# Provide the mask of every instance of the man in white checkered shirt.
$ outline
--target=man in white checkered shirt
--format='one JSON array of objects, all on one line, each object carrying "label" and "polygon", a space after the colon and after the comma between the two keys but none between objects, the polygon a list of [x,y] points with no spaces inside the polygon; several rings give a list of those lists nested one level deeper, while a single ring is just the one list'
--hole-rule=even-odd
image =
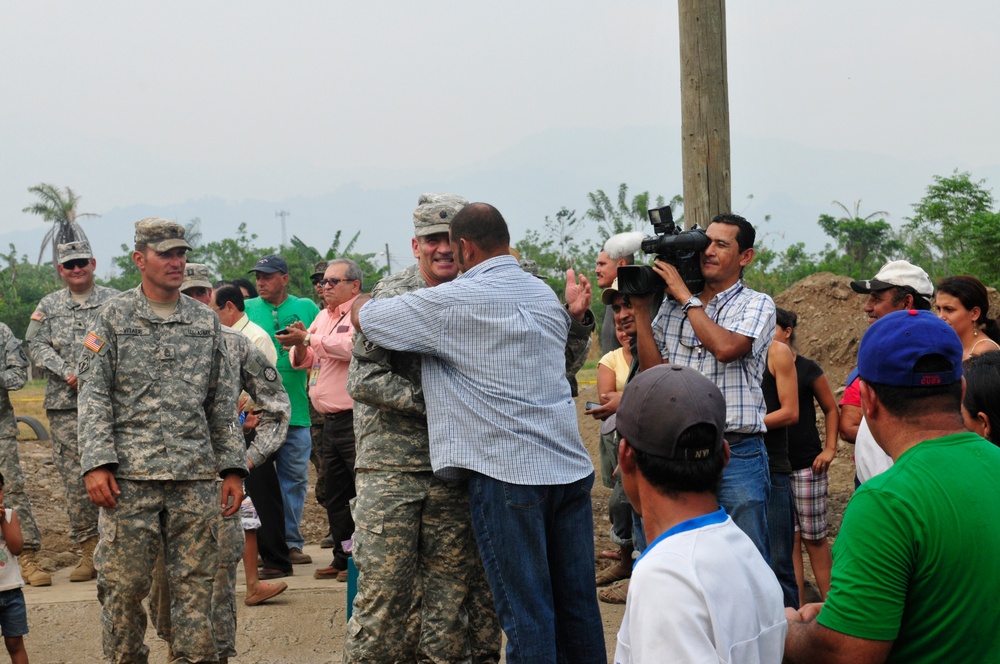
[{"label": "man in white checkered shirt", "polygon": [[507,662],[606,662],[603,626],[594,590],[593,520],[590,494],[595,470],[577,429],[575,404],[565,377],[567,339],[582,333],[584,344],[594,321],[588,311],[590,288],[584,277],[567,290],[568,313],[549,286],[523,271],[515,258],[509,255],[509,232],[501,214],[491,205],[476,203],[464,207],[451,221],[451,244],[464,273],[452,282],[364,304],[357,313],[356,327],[371,341],[387,349],[423,353],[422,371],[433,471],[444,480],[468,481],[473,526],[501,625],[507,635]]},{"label": "man in white checkered shirt", "polygon": [[740,528],[752,539],[766,561],[769,557],[766,505],[770,486],[767,457],[763,442],[765,406],[761,385],[767,354],[775,329],[775,305],[770,297],[746,287],[742,279],[742,271],[754,258],[755,229],[745,218],[732,214],[723,214],[715,217],[706,230],[710,243],[700,256],[700,267],[705,280],[705,287],[696,297],[673,266],[657,259],[652,267],[665,282],[668,295],[655,318],[650,322],[647,305],[653,295],[632,296],[636,319],[640,369],[667,362],[693,367],[717,384],[727,401],[726,437],[731,449],[731,459],[724,472],[718,500]]}]

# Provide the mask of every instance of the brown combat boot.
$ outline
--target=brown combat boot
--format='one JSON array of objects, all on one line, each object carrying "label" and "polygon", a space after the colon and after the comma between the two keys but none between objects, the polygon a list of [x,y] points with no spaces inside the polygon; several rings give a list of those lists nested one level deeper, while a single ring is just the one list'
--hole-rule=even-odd
[{"label": "brown combat boot", "polygon": [[37,551],[23,551],[19,558],[19,563],[21,570],[22,578],[30,585],[34,587],[46,586],[50,586],[52,582],[50,574],[41,568],[37,561]]},{"label": "brown combat boot", "polygon": [[81,543],[82,552],[81,559],[78,564],[70,573],[70,582],[79,582],[88,581],[98,576],[94,566],[93,559],[95,548],[98,542],[98,537],[94,536]]}]

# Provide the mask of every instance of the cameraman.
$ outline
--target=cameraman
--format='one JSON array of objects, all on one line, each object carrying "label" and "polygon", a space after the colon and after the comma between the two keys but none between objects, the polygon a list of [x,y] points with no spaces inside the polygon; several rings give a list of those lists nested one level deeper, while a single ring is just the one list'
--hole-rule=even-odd
[{"label": "cameraman", "polygon": [[648,305],[654,294],[632,295],[636,322],[640,371],[667,362],[695,368],[717,385],[725,397],[727,405],[726,439],[732,452],[730,464],[725,468],[719,492],[719,501],[736,523],[753,541],[765,559],[770,560],[765,508],[770,487],[767,458],[763,441],[765,406],[761,385],[767,350],[775,331],[775,305],[770,297],[747,287],[742,280],[742,270],[753,261],[755,230],[745,218],[732,214],[720,214],[713,219],[706,232],[711,244],[700,254],[700,266],[706,285],[697,296],[692,294],[674,266],[659,260],[654,261],[653,269],[665,282],[667,296],[654,319],[650,320]]}]

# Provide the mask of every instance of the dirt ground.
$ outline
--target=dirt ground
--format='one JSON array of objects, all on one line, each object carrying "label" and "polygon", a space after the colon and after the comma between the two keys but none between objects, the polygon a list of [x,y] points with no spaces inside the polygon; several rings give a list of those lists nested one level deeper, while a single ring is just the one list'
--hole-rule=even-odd
[{"label": "dirt ground", "polygon": [[[265,611],[248,613],[240,606],[241,642],[248,653],[233,661],[246,662],[319,662],[340,661],[339,645],[343,637],[343,598],[330,599],[329,590],[293,587],[288,599]],[[799,282],[775,298],[777,305],[798,313],[797,348],[822,366],[838,399],[845,379],[854,364],[859,340],[868,325],[861,311],[862,297],[850,290],[848,278],[822,272]],[[95,618],[98,607],[95,599],[82,603],[60,599],[59,583],[50,589],[31,589],[27,592],[32,632],[28,642],[33,662],[94,662],[100,650]],[[28,492],[43,538],[42,565],[54,571],[75,564],[78,550],[69,539],[64,493],[47,444],[27,437],[18,444]],[[841,441],[831,471],[828,519],[831,539],[836,536],[854,484],[853,447]],[[577,400],[579,426],[584,441],[598,468],[599,423],[583,413],[585,400],[597,400],[593,383],[582,382]],[[609,492],[597,478],[593,494],[595,534],[595,553],[613,547],[608,537],[607,503]],[[325,514],[312,498],[311,489],[302,526],[310,551],[326,533]],[[601,604],[610,660],[622,611],[621,607]],[[280,625],[280,643],[270,649],[267,640],[260,638],[259,631],[264,625]],[[65,588],[86,588],[92,584],[67,584],[64,569],[60,576]],[[991,291],[991,310],[1000,311],[1000,296]],[[316,565],[327,564],[326,553],[316,549]],[[85,634],[83,650],[73,634]],[[822,411],[816,411],[822,432]],[[608,561],[598,560],[599,570]],[[343,585],[333,590],[343,593]]]}]

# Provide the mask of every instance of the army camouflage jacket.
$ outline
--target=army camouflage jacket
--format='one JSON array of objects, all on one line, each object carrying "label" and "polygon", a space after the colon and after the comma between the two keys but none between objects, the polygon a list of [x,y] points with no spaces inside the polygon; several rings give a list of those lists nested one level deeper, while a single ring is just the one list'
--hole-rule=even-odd
[{"label": "army camouflage jacket", "polygon": [[[386,350],[367,340],[362,331],[355,334],[353,354],[347,382],[348,392],[355,401],[354,416],[357,456],[354,468],[372,470],[431,471],[428,428],[421,379],[421,358],[419,354]],[[582,323],[572,319],[566,346],[566,365],[568,375],[575,374],[586,360],[595,319],[589,310]],[[372,290],[373,299],[387,298],[428,287],[416,264],[380,281]]]},{"label": "army camouflage jacket", "polygon": [[[354,426],[357,453],[355,469],[394,470],[409,472],[431,471],[427,422],[421,382],[421,358],[420,354],[389,351],[367,341],[363,333],[355,334],[353,352],[346,388],[354,401]],[[428,287],[416,264],[383,279],[372,289],[372,298],[386,298]]]},{"label": "army camouflage jacket", "polygon": [[45,409],[77,409],[77,390],[66,383],[66,379],[74,372],[80,357],[86,335],[92,328],[99,310],[107,301],[120,294],[117,290],[95,285],[88,299],[82,304],[75,302],[68,288],[44,296],[37,306],[26,333],[26,349],[33,363],[42,370],[48,379],[45,391],[44,405]]},{"label": "army camouflage jacket", "polygon": [[8,392],[21,389],[27,383],[27,372],[28,360],[19,341],[7,325],[0,323],[0,373],[0,438],[9,439],[17,439],[17,424]]},{"label": "army camouflage jacket", "polygon": [[260,465],[284,443],[288,430],[291,408],[290,401],[284,389],[280,374],[262,352],[241,332],[222,326],[228,352],[238,370],[241,388],[248,393],[254,402],[254,409],[260,417],[254,440],[246,449],[246,455],[255,467]]},{"label": "army camouflage jacket", "polygon": [[137,480],[205,480],[235,472],[246,476],[246,454],[236,415],[239,389],[237,371],[227,353],[219,319],[207,306],[182,295],[174,312],[164,320],[154,314],[140,286],[107,303],[83,343],[84,349],[76,372],[79,380],[79,435],[82,472],[106,465],[118,478]]}]

